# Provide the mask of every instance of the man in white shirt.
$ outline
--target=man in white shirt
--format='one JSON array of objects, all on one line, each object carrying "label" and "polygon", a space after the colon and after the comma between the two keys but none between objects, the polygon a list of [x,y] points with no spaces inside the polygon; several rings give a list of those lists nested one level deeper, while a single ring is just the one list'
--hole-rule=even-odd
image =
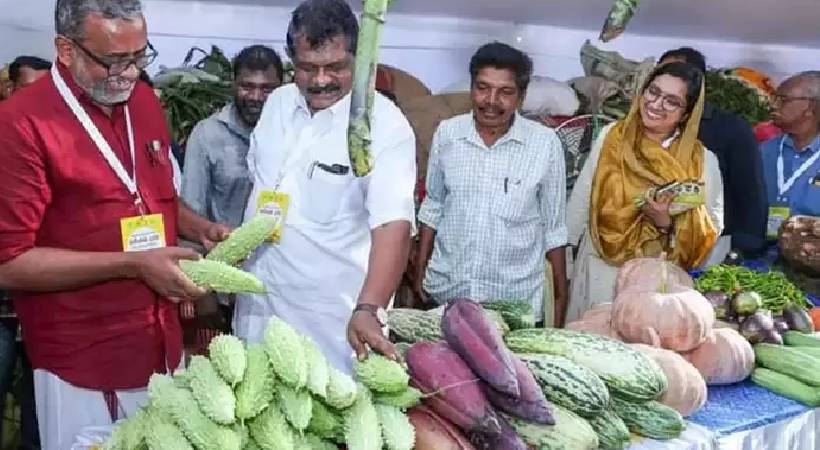
[{"label": "man in white shirt", "polygon": [[[424,301],[428,296],[438,304],[466,296],[477,301],[496,300],[531,302],[539,323],[545,317],[553,317],[545,326],[561,326],[565,312],[567,289],[564,248],[567,242],[565,219],[565,164],[561,143],[552,129],[520,116],[517,111],[524,99],[532,71],[532,61],[526,54],[505,44],[494,42],[481,47],[472,58],[470,65],[472,112],[441,122],[435,134],[431,150],[426,183],[426,196],[419,211],[420,237],[415,291]],[[551,263],[555,297],[546,295],[545,256]],[[554,298],[553,305],[544,305],[544,297]]]},{"label": "man in white shirt", "polygon": [[414,212],[413,192],[416,173],[414,134],[400,110],[382,95],[376,95],[371,127],[373,166],[371,174],[357,179],[352,173],[347,144],[351,86],[358,27],[355,16],[343,0],[306,0],[293,13],[287,36],[288,53],[295,66],[294,84],[282,86],[270,95],[251,140],[248,162],[254,186],[246,212],[246,219],[260,212],[281,214],[283,224],[272,243],[263,245],[247,263],[247,269],[262,279],[268,289],[265,295],[239,295],[233,324],[236,335],[253,343],[261,340],[270,316],[278,316],[315,341],[335,367],[349,373],[352,367],[353,346],[360,358],[366,353],[366,347],[395,358],[393,347],[383,336],[384,314],[405,267]]}]

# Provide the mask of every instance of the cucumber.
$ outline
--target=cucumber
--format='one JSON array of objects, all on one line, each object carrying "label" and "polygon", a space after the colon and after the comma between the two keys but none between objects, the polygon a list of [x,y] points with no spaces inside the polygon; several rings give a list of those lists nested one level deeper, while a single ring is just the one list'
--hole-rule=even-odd
[{"label": "cucumber", "polygon": [[754,349],[757,365],[770,369],[788,376],[814,387],[820,387],[820,361],[803,353],[795,347],[761,343],[756,345]]},{"label": "cucumber", "polygon": [[603,382],[594,372],[563,357],[543,354],[518,354],[517,356],[527,365],[548,400],[553,403],[561,406],[583,417],[589,418],[594,417],[602,413],[609,403],[610,396],[606,386]]},{"label": "cucumber", "polygon": [[562,407],[555,405],[554,410],[556,424],[552,426],[534,424],[508,415],[504,416],[523,440],[528,444],[539,450],[596,450],[599,445],[598,437],[589,422]]},{"label": "cucumber", "polygon": [[533,328],[535,327],[535,320],[532,306],[529,302],[515,301],[508,301],[497,300],[493,301],[481,302],[482,307],[486,309],[498,312],[509,326],[511,330]]},{"label": "cucumber", "polygon": [[820,390],[799,381],[786,375],[764,368],[758,367],[753,372],[750,379],[755,383],[781,396],[794,400],[811,407],[816,407],[820,406]]},{"label": "cucumber", "polygon": [[547,328],[545,329],[528,329],[512,331],[505,336],[505,341],[511,351],[518,353],[543,353],[566,357],[574,362],[591,370],[602,379],[612,393],[633,401],[646,401],[655,399],[667,389],[666,376],[658,365],[651,359],[620,342],[601,336],[580,332]]},{"label": "cucumber", "polygon": [[590,424],[598,436],[599,442],[599,448],[602,450],[621,450],[625,448],[630,440],[630,433],[624,421],[611,410],[609,409],[603,411],[596,417],[588,420]]},{"label": "cucumber", "polygon": [[789,346],[810,347],[820,347],[820,339],[814,334],[808,334],[792,330],[784,333],[783,335],[784,343]]},{"label": "cucumber", "polygon": [[610,404],[614,411],[624,422],[630,431],[643,436],[659,440],[667,440],[679,437],[686,427],[683,417],[675,410],[656,401],[651,401],[640,403],[635,403],[613,396]]}]

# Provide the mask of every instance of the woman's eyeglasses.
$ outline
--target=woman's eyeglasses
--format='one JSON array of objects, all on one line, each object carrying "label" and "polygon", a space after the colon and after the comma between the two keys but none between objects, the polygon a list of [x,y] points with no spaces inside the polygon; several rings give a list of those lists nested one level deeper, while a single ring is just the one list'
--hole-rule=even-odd
[{"label": "woman's eyeglasses", "polygon": [[657,101],[660,97],[662,99],[661,104],[662,109],[668,112],[674,112],[684,108],[685,104],[677,97],[664,94],[659,88],[654,85],[650,85],[643,91],[643,96],[648,102],[653,103]]}]

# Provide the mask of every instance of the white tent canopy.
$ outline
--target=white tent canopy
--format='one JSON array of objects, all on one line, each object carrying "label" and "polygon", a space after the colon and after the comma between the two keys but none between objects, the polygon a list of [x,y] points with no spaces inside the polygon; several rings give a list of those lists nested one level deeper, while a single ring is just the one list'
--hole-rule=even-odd
[{"label": "white tent canopy", "polygon": [[[465,78],[469,57],[477,46],[492,40],[509,42],[527,51],[534,57],[538,74],[564,79],[582,74],[578,51],[586,38],[595,41],[611,4],[610,0],[395,0],[388,17],[382,52],[382,61],[413,73],[435,91]],[[798,71],[816,68],[820,57],[820,34],[816,31],[820,18],[820,0],[643,0],[641,8],[624,35],[602,48],[617,50],[627,57],[636,60],[658,55],[667,49],[684,45],[700,48],[714,66],[750,66],[779,77]],[[159,64],[178,66],[190,46],[218,45],[230,55],[251,43],[266,43],[282,51],[290,11],[298,4],[297,0],[143,0],[147,13],[151,40],[160,53]],[[21,53],[52,57],[53,0],[0,0],[0,62],[9,61]],[[350,0],[357,7],[360,0]]]}]

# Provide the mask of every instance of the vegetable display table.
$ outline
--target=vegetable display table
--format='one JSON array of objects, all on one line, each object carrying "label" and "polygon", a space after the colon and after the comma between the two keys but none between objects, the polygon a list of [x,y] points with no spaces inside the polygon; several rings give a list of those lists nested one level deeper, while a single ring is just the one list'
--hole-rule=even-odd
[{"label": "vegetable display table", "polygon": [[681,437],[673,441],[663,442],[646,439],[635,441],[629,450],[682,450],[687,449],[718,450],[813,450],[820,447],[820,438],[816,435],[820,429],[820,412],[775,394],[763,388],[746,381],[735,385],[710,387],[707,402],[703,409],[689,418],[689,427]]}]

